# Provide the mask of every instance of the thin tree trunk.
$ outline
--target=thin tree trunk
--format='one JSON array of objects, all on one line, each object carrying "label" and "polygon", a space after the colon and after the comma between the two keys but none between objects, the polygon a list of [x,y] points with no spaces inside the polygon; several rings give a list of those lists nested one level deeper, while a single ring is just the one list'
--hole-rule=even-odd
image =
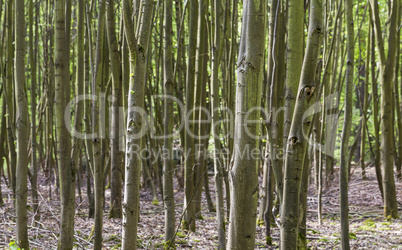
[{"label": "thin tree trunk", "polygon": [[367,37],[366,52],[367,50],[366,56],[366,60],[364,65],[365,73],[364,91],[363,95],[364,95],[363,99],[362,108],[362,124],[361,137],[360,158],[360,164],[362,171],[362,177],[365,181],[366,177],[365,164],[365,147],[366,127],[367,121],[368,99],[368,93],[370,70],[369,71],[370,60],[370,54],[371,38],[370,33],[371,27],[371,23],[369,20],[369,31]]},{"label": "thin tree trunk", "polygon": [[15,84],[16,106],[16,121],[17,157],[16,186],[16,214],[17,240],[21,249],[29,249],[29,244],[27,228],[27,196],[28,190],[27,186],[28,156],[27,148],[29,137],[29,123],[28,112],[27,95],[25,91],[25,21],[24,0],[16,0],[15,13]]},{"label": "thin tree trunk", "polygon": [[16,199],[16,160],[17,156],[14,142],[15,140],[14,127],[13,129],[14,119],[14,108],[13,89],[14,91],[12,70],[14,66],[13,63],[14,54],[13,39],[13,4],[14,0],[9,0],[7,6],[7,55],[6,87],[4,92],[6,100],[8,117],[7,115],[7,143],[9,150],[9,163],[11,170],[11,181],[13,193],[13,198]]},{"label": "thin tree trunk", "polygon": [[[193,170],[195,162],[195,153],[193,133],[194,133],[194,127],[192,122],[188,122],[190,117],[185,117],[185,127],[186,131],[185,138],[185,147],[184,151],[185,159],[185,197],[184,201],[185,213],[184,220],[182,223],[183,230],[190,230],[195,231],[195,208],[193,200],[194,184],[194,172]],[[188,115],[193,108],[194,102],[194,93],[195,71],[195,65],[197,37],[198,18],[198,5],[197,0],[190,0],[189,27],[189,39],[188,54],[186,88],[186,95],[185,114]]]},{"label": "thin tree trunk", "polygon": [[103,139],[103,124],[102,122],[104,118],[103,113],[103,98],[101,95],[104,87],[103,76],[105,66],[103,57],[105,56],[104,50],[105,26],[105,16],[106,0],[100,0],[98,3],[98,16],[95,59],[93,76],[92,81],[92,131],[93,135],[92,138],[93,162],[94,190],[95,201],[94,240],[94,249],[102,249],[103,212],[104,198],[103,190],[104,188],[103,165]]},{"label": "thin tree trunk", "polygon": [[220,98],[219,93],[219,74],[220,54],[219,52],[221,48],[220,33],[220,23],[222,11],[220,0],[214,0],[213,32],[212,58],[212,63],[211,92],[211,100],[212,122],[211,126],[212,132],[212,136],[214,140],[214,152],[213,156],[214,162],[215,187],[216,199],[216,216],[218,236],[218,249],[221,250],[226,249],[225,225],[223,183],[223,177],[224,165],[222,161],[220,161],[220,153],[221,149],[220,144],[220,123],[216,123],[220,120],[219,117]]},{"label": "thin tree trunk", "polygon": [[208,35],[207,30],[206,19],[209,17],[206,15],[209,1],[207,0],[199,0],[199,15],[197,37],[197,41],[195,81],[195,96],[194,105],[195,111],[193,120],[197,121],[194,129],[194,133],[196,144],[195,143],[196,159],[196,165],[194,174],[195,176],[194,180],[195,196],[194,204],[195,208],[195,215],[197,219],[202,219],[201,210],[201,204],[202,186],[203,178],[204,167],[203,160],[205,150],[203,137],[206,124],[202,123],[201,121],[205,114],[204,109],[206,105],[206,100],[205,96],[207,84],[207,77],[205,72],[207,69],[208,58],[207,54],[208,48],[207,41]]},{"label": "thin tree trunk", "polygon": [[70,97],[69,74],[69,58],[65,56],[69,51],[70,44],[68,35],[70,26],[68,15],[71,12],[66,9],[72,6],[61,0],[55,2],[55,46],[55,86],[56,120],[57,146],[57,160],[59,171],[59,177],[61,193],[61,225],[58,249],[71,249],[73,246],[75,199],[75,180],[74,171],[72,171],[70,159],[71,149],[70,134],[66,127],[66,123],[70,123],[70,120],[65,120],[65,112],[68,100]]},{"label": "thin tree trunk", "polygon": [[[76,96],[80,98],[84,93],[84,72],[85,68],[84,63],[84,55],[85,51],[84,42],[84,35],[85,31],[84,20],[85,4],[85,0],[78,0],[78,14],[77,37],[77,54],[76,77],[76,85],[75,90],[76,92]],[[72,168],[77,172],[78,188],[79,196],[81,201],[81,198],[81,148],[83,144],[82,138],[74,136],[73,140],[73,144],[71,156],[72,162]],[[75,113],[74,128],[76,132],[81,133],[83,128],[83,113],[84,111],[83,102],[75,102]]]},{"label": "thin tree trunk", "polygon": [[267,191],[267,202],[266,209],[264,213],[264,220],[266,228],[265,233],[265,241],[268,246],[272,245],[271,226],[271,219],[273,215],[272,211],[273,203],[273,190],[274,178],[272,168],[269,163],[267,159],[266,160],[266,164],[270,165],[268,167],[267,180],[268,178]]},{"label": "thin tree trunk", "polygon": [[[3,33],[1,36],[2,42],[0,48],[0,73],[1,79],[3,82],[0,95],[2,95],[3,94],[2,102],[1,100],[2,108],[1,117],[5,117],[6,113],[7,115],[6,108],[5,95],[4,95],[2,91],[5,91],[3,86],[5,82],[4,71],[4,57],[5,59],[3,48],[4,50],[4,44],[6,32],[6,16],[4,16],[3,27]],[[1,119],[0,130],[0,165],[4,166],[5,152],[4,144],[5,140],[6,126],[6,119],[2,118],[4,119]],[[0,4],[0,18],[2,18],[3,12],[2,7],[3,9],[3,1],[1,1]],[[4,167],[2,167],[1,167],[0,172],[0,179],[3,172],[4,179],[6,180],[5,178],[6,174],[4,172]],[[0,197],[2,197],[1,184],[0,185]],[[0,206],[4,203],[3,199],[0,200]],[[7,169],[9,169],[8,166]],[[10,177],[9,174],[8,177]]]},{"label": "thin tree trunk", "polygon": [[303,161],[303,167],[301,185],[299,200],[300,204],[299,205],[299,215],[298,236],[297,249],[308,249],[307,246],[307,227],[306,223],[307,219],[307,202],[309,178],[311,170],[311,162],[309,158],[308,149],[309,148],[306,148]]},{"label": "thin tree trunk", "polygon": [[[205,164],[203,174],[203,184],[205,196],[207,202],[208,212],[216,212],[216,210],[212,200],[211,193],[209,186],[209,174],[208,167],[209,167],[205,158],[203,164]],[[206,139],[205,145],[204,147],[207,151],[209,144],[209,140]],[[210,124],[209,126],[209,135],[211,131],[211,129]]]},{"label": "thin tree trunk", "polygon": [[240,42],[239,59],[237,65],[238,78],[237,82],[236,98],[235,131],[234,154],[232,159],[233,167],[229,172],[231,197],[230,204],[230,219],[228,249],[254,249],[255,239],[258,193],[258,182],[257,167],[258,159],[249,155],[243,155],[245,149],[250,152],[259,148],[257,139],[259,132],[259,124],[251,121],[259,120],[260,116],[260,110],[250,111],[253,108],[259,108],[261,104],[262,83],[264,78],[263,73],[263,61],[265,34],[265,11],[266,5],[265,1],[255,0],[248,0],[244,2],[243,9],[242,33]]},{"label": "thin tree trunk", "polygon": [[121,105],[122,105],[122,70],[118,45],[116,35],[114,7],[115,2],[111,1],[107,8],[107,23],[109,55],[113,82],[112,88],[111,127],[110,145],[111,167],[111,204],[109,218],[122,218],[122,167],[124,164],[124,154],[120,147],[123,139],[120,135],[121,128],[123,124]]},{"label": "thin tree trunk", "polygon": [[[85,147],[86,169],[86,184],[87,188],[86,188],[88,203],[88,218],[94,218],[94,199],[93,194],[91,190],[91,176],[93,176],[93,157],[92,144],[90,136],[91,127],[90,124],[90,116],[91,118],[90,109],[90,102],[86,101],[84,105],[84,121],[86,136],[84,141]],[[84,89],[84,94],[89,95],[90,83],[90,55],[91,57],[90,48],[91,39],[90,37],[89,18],[87,18],[85,22],[86,23],[85,40],[84,48],[85,54],[85,63],[84,80],[85,84]]]},{"label": "thin tree trunk", "polygon": [[354,61],[354,34],[353,11],[353,0],[345,0],[347,39],[347,51],[346,72],[345,95],[345,107],[343,128],[341,138],[341,145],[340,168],[339,176],[340,196],[340,206],[341,228],[341,245],[343,250],[346,250],[350,248],[349,239],[349,221],[348,217],[349,213],[348,196],[349,166],[348,156],[354,151],[349,152],[349,141],[352,122],[352,117],[353,105],[352,101],[353,89]]},{"label": "thin tree trunk", "polygon": [[[376,60],[375,56],[376,52],[375,47],[375,35],[374,28],[372,23],[370,35],[371,35],[371,52],[370,50],[371,58],[371,63],[370,67],[371,75],[373,102],[373,121],[375,141],[374,152],[374,161],[376,176],[380,192],[384,201],[383,185],[382,180],[382,174],[380,162],[380,146],[379,139],[380,141],[379,132],[379,128],[380,130],[378,119],[378,104],[379,100],[378,91],[378,87],[376,76]],[[370,6],[370,16],[372,16],[372,9]],[[371,18],[370,21],[372,22]]]},{"label": "thin tree trunk", "polygon": [[171,98],[173,97],[175,88],[173,76],[172,40],[173,35],[172,26],[172,7],[173,3],[172,0],[163,1],[165,5],[164,8],[164,37],[165,35],[164,44],[164,92],[166,96],[164,106],[164,148],[167,152],[169,156],[164,157],[163,166],[163,188],[165,215],[165,245],[171,245],[175,246],[174,240],[175,230],[175,208],[173,186],[173,176],[174,172],[173,159],[173,128],[174,124],[173,115],[173,102]]},{"label": "thin tree trunk", "polygon": [[374,27],[380,60],[380,80],[382,93],[381,96],[381,161],[383,165],[383,180],[384,202],[384,216],[387,218],[397,218],[398,216],[394,174],[393,168],[394,166],[394,157],[392,121],[390,116],[392,113],[392,91],[393,87],[392,83],[394,75],[395,55],[396,49],[397,20],[399,5],[399,1],[395,0],[391,1],[390,6],[389,26],[388,49],[388,57],[385,56],[384,43],[382,36],[378,3],[373,0],[370,1],[373,12]]},{"label": "thin tree trunk", "polygon": [[308,31],[307,45],[300,79],[299,87],[294,114],[287,142],[287,148],[285,158],[284,191],[281,219],[282,225],[280,229],[281,241],[281,249],[296,249],[297,245],[299,206],[299,193],[303,167],[303,160],[308,138],[305,138],[311,126],[311,116],[307,117],[305,113],[313,103],[314,99],[316,99],[314,94],[316,88],[318,91],[318,83],[315,78],[316,68],[319,52],[322,27],[322,0],[312,0],[310,3],[310,19]]},{"label": "thin tree trunk", "polygon": [[[400,52],[400,34],[397,38],[396,44],[397,48],[396,57],[396,63],[395,70],[394,74],[395,74],[393,82],[394,82],[394,101],[395,105],[394,105],[396,113],[396,117],[398,130],[398,145],[395,136],[395,143],[397,146],[398,150],[395,149],[396,159],[395,163],[396,167],[396,178],[397,180],[401,180],[402,174],[402,119],[400,98],[401,98],[399,94],[398,82],[399,68],[401,67],[399,58]],[[400,24],[401,18],[401,13],[399,13],[398,17],[398,24]],[[399,5],[399,12],[402,10],[402,5]]]},{"label": "thin tree trunk", "polygon": [[[3,166],[4,166],[4,159],[7,159],[6,154],[7,151],[5,147],[6,139],[6,119],[2,119],[1,123],[0,134],[0,165]],[[1,114],[3,118],[7,112],[6,111],[6,99],[4,95],[3,94],[2,105],[2,112]],[[9,173],[8,174],[8,179],[9,183],[11,181],[11,177]],[[0,204],[1,206],[4,202],[3,199],[0,200]],[[3,172],[3,176],[7,175],[5,173],[5,172]],[[1,169],[4,171],[5,171],[3,167]],[[0,189],[0,196],[1,194],[1,187]],[[1,176],[1,171],[0,173],[0,178]],[[3,87],[3,91],[5,91],[4,89]]]},{"label": "thin tree trunk", "polygon": [[272,167],[275,174],[279,200],[282,200],[282,181],[283,177],[282,166],[278,165],[276,150],[278,124],[277,117],[277,98],[278,94],[277,81],[277,70],[276,64],[278,54],[276,37],[277,27],[278,23],[277,23],[281,1],[277,0],[271,2],[270,10],[269,31],[268,54],[266,89],[266,100],[265,107],[268,112],[269,109],[269,114],[268,131],[266,147],[266,155],[264,163],[263,172],[263,183],[260,195],[261,199],[257,221],[257,225],[264,221],[264,214],[266,210],[267,200],[268,178],[268,168]]},{"label": "thin tree trunk", "polygon": [[139,189],[141,162],[138,154],[141,150],[142,131],[145,124],[144,115],[144,92],[146,72],[146,56],[148,49],[148,43],[151,32],[151,24],[153,9],[153,0],[143,0],[142,5],[143,8],[140,21],[141,25],[138,31],[138,41],[135,36],[134,29],[134,25],[131,19],[132,15],[132,7],[130,1],[124,0],[122,7],[126,37],[129,49],[130,59],[130,84],[128,100],[127,137],[126,147],[125,174],[125,179],[124,186],[125,192],[123,206],[123,216],[122,249],[136,249],[137,237],[137,228],[139,213]]},{"label": "thin tree trunk", "polygon": [[[318,159],[319,163],[315,165],[319,168],[317,170],[318,174],[317,179],[318,177],[317,186],[317,198],[318,202],[317,207],[317,213],[318,221],[319,225],[322,225],[322,204],[323,174],[323,165],[324,167],[323,161],[323,157],[326,157],[326,159],[329,159],[329,157],[324,155],[324,153],[320,151],[320,153]],[[321,141],[322,141],[324,133],[324,124],[321,125],[320,132],[319,132],[321,136],[320,137]],[[326,112],[322,112],[321,119],[323,122],[326,117]],[[326,105],[325,100],[322,105],[322,110],[326,110]],[[322,86],[327,90],[326,86]],[[330,142],[326,141],[326,145]],[[319,119],[317,119],[317,124],[319,121]],[[328,124],[326,124],[327,128],[328,130]],[[317,160],[317,158],[315,155],[315,160]],[[325,91],[324,91],[324,97],[325,95]],[[317,140],[316,143],[318,143]],[[322,97],[317,97],[320,98]]]},{"label": "thin tree trunk", "polygon": [[31,90],[30,88],[31,94],[31,167],[32,175],[31,184],[33,204],[33,208],[35,216],[34,217],[38,222],[40,218],[39,213],[39,206],[37,185],[38,169],[36,158],[36,89],[36,80],[37,80],[35,56],[35,52],[33,49],[33,35],[34,37],[33,28],[33,0],[29,0],[29,59],[31,74],[30,81],[31,79]]}]

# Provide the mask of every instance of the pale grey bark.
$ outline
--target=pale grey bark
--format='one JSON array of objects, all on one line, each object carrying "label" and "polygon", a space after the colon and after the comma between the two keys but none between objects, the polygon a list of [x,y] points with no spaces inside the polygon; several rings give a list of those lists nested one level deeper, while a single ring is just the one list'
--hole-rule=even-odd
[{"label": "pale grey bark", "polygon": [[315,95],[315,89],[318,93],[318,88],[315,76],[321,38],[322,24],[322,0],[314,0],[310,2],[309,23],[307,43],[300,79],[299,88],[296,100],[296,104],[289,135],[287,142],[287,148],[285,158],[284,189],[281,218],[281,226],[280,230],[281,242],[280,247],[285,250],[292,249],[296,249],[297,245],[299,210],[299,194],[301,182],[304,155],[307,143],[307,137],[311,124],[312,117],[306,115],[306,112],[313,103]]},{"label": "pale grey bark", "polygon": [[128,112],[126,136],[125,177],[124,189],[125,191],[123,203],[123,219],[122,242],[122,249],[137,249],[137,229],[139,213],[139,195],[140,173],[141,165],[142,161],[139,156],[139,150],[141,150],[142,130],[145,125],[144,106],[146,68],[146,60],[148,48],[149,37],[151,33],[151,24],[153,9],[153,0],[142,0],[141,18],[139,22],[138,39],[135,36],[134,29],[134,25],[132,21],[132,7],[130,1],[124,0],[122,7],[125,31],[130,57],[130,84],[128,98]]},{"label": "pale grey bark", "polygon": [[103,188],[104,184],[103,175],[103,155],[102,151],[103,137],[102,131],[103,121],[102,113],[103,107],[102,96],[101,96],[104,83],[103,81],[104,75],[104,61],[103,59],[105,55],[104,51],[105,33],[105,20],[106,0],[99,0],[98,5],[98,17],[96,42],[94,63],[93,68],[94,70],[92,80],[92,131],[93,135],[91,139],[92,146],[93,160],[94,191],[95,200],[94,207],[95,205],[94,224],[94,249],[102,249],[103,213],[103,205],[104,201]]},{"label": "pale grey bark", "polygon": [[[285,155],[286,153],[288,137],[294,112],[295,104],[300,77],[303,60],[304,40],[304,5],[303,1],[297,0],[289,0],[288,7],[288,33],[287,52],[286,75],[285,111],[283,137],[284,146],[283,149]],[[283,197],[281,189],[280,192],[280,197]]]},{"label": "pale grey bark", "polygon": [[244,2],[243,13],[242,30],[237,67],[237,79],[235,125],[234,154],[232,159],[233,167],[229,172],[231,197],[230,202],[230,217],[228,249],[254,249],[255,239],[258,193],[259,189],[258,185],[257,166],[258,160],[249,153],[243,154],[244,150],[249,150],[249,152],[258,148],[259,124],[254,121],[260,119],[260,109],[248,113],[251,109],[260,107],[261,103],[262,82],[264,78],[263,73],[263,60],[265,36],[265,11],[266,5],[265,1],[255,0],[248,0]]},{"label": "pale grey bark", "polygon": [[166,0],[164,3],[164,27],[164,37],[165,35],[164,44],[164,92],[167,97],[164,104],[164,149],[169,154],[163,158],[163,196],[165,212],[165,244],[174,245],[175,225],[175,209],[173,185],[173,176],[174,172],[173,157],[173,128],[174,124],[173,115],[173,100],[169,98],[173,97],[175,86],[173,76],[172,40],[173,35],[172,26],[172,7],[173,3],[172,0]]}]

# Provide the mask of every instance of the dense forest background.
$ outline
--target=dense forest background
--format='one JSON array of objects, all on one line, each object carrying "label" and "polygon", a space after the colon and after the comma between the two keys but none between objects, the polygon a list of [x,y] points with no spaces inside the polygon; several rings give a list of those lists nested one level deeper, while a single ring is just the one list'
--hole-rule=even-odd
[{"label": "dense forest background", "polygon": [[105,248],[120,249],[168,249],[192,247],[203,249],[243,249],[270,248],[293,249],[349,247],[371,249],[401,247],[402,157],[402,59],[400,55],[402,5],[399,0],[269,0],[0,0],[0,160],[0,232],[0,247],[14,249],[68,249]]}]

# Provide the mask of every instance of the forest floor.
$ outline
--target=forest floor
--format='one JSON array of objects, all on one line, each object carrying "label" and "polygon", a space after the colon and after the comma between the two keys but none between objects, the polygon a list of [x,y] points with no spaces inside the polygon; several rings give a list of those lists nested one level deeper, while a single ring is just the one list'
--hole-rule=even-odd
[{"label": "forest floor", "polygon": [[[361,173],[356,166],[352,171],[349,187],[350,221],[350,241],[351,249],[402,249],[402,219],[388,221],[384,220],[381,195],[379,191],[373,167],[368,168],[367,175],[367,180],[362,180]],[[308,246],[312,249],[338,249],[340,241],[339,192],[337,175],[332,182],[323,192],[323,222],[320,226],[317,219],[317,197],[314,184],[310,184],[308,200],[307,231]],[[40,204],[40,221],[35,223],[32,208],[28,205],[28,229],[31,248],[42,249],[55,249],[57,244],[59,224],[60,203],[53,184],[51,198],[49,194],[49,185],[46,184],[46,180],[39,180]],[[153,205],[150,191],[146,189],[141,189],[140,220],[138,228],[138,248],[143,249],[160,249],[164,238],[164,213],[162,201],[159,205]],[[206,201],[203,193],[202,206],[202,220],[196,221],[197,232],[187,234],[178,229],[176,244],[178,249],[190,248],[197,249],[215,249],[217,242],[216,219],[215,214],[207,211]],[[4,204],[0,208],[0,249],[8,248],[16,238],[15,211],[13,205],[11,189],[2,181],[2,192]],[[75,244],[77,249],[88,249],[93,247],[91,233],[93,225],[93,219],[87,219],[88,207],[88,202],[83,194],[83,202],[76,198],[75,237]],[[103,237],[105,249],[118,249],[121,245],[121,220],[108,218],[110,190],[107,189],[104,216]],[[273,246],[265,246],[265,226],[257,227],[255,249],[278,249],[279,230],[276,226],[272,232]],[[184,192],[175,185],[176,219],[176,227],[179,227],[179,221],[183,207]],[[402,216],[402,181],[396,181],[399,212]],[[213,201],[215,201],[213,178],[211,175],[209,181]],[[84,195],[86,189],[82,188]]]}]

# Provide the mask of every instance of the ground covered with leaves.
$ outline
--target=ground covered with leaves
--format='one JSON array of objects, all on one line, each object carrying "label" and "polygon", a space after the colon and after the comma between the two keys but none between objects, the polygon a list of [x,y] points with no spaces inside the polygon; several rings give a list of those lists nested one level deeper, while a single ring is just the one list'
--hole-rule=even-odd
[{"label": "ground covered with leaves", "polygon": [[[373,168],[369,168],[367,172],[367,179],[363,180],[357,166],[352,172],[349,188],[350,218],[350,243],[352,249],[402,249],[402,219],[384,220],[381,195],[378,188]],[[339,191],[336,175],[333,181],[323,192],[323,223],[319,224],[317,218],[317,197],[315,185],[310,184],[308,201],[307,232],[308,246],[313,249],[338,249],[340,242]],[[42,249],[55,249],[58,243],[60,202],[53,184],[50,191],[46,180],[39,181],[40,207],[40,219],[35,221],[31,205],[28,206],[28,229],[31,248]],[[214,249],[217,245],[216,216],[214,212],[207,211],[206,201],[203,193],[202,206],[202,219],[197,221],[197,231],[193,233],[187,233],[180,230],[180,220],[183,209],[184,190],[178,188],[175,182],[176,222],[177,231],[176,244],[177,249],[189,248],[198,249]],[[164,238],[164,215],[163,204],[153,204],[149,189],[141,188],[140,220],[138,228],[138,249],[161,249]],[[15,213],[11,190],[2,179],[2,192],[4,204],[0,206],[0,248],[13,248],[16,236]],[[75,233],[75,244],[77,249],[87,249],[93,247],[92,236],[93,219],[88,218],[88,203],[84,194],[81,201],[77,196],[76,202]],[[108,218],[110,190],[107,189],[104,218],[103,235],[105,249],[119,249],[121,245],[121,220]],[[257,228],[255,249],[277,249],[279,242],[279,230],[276,226],[272,231],[273,245],[268,247],[265,243],[265,227],[261,226]],[[402,181],[396,181],[399,213],[402,217]],[[213,176],[209,178],[212,198],[215,202]]]}]

